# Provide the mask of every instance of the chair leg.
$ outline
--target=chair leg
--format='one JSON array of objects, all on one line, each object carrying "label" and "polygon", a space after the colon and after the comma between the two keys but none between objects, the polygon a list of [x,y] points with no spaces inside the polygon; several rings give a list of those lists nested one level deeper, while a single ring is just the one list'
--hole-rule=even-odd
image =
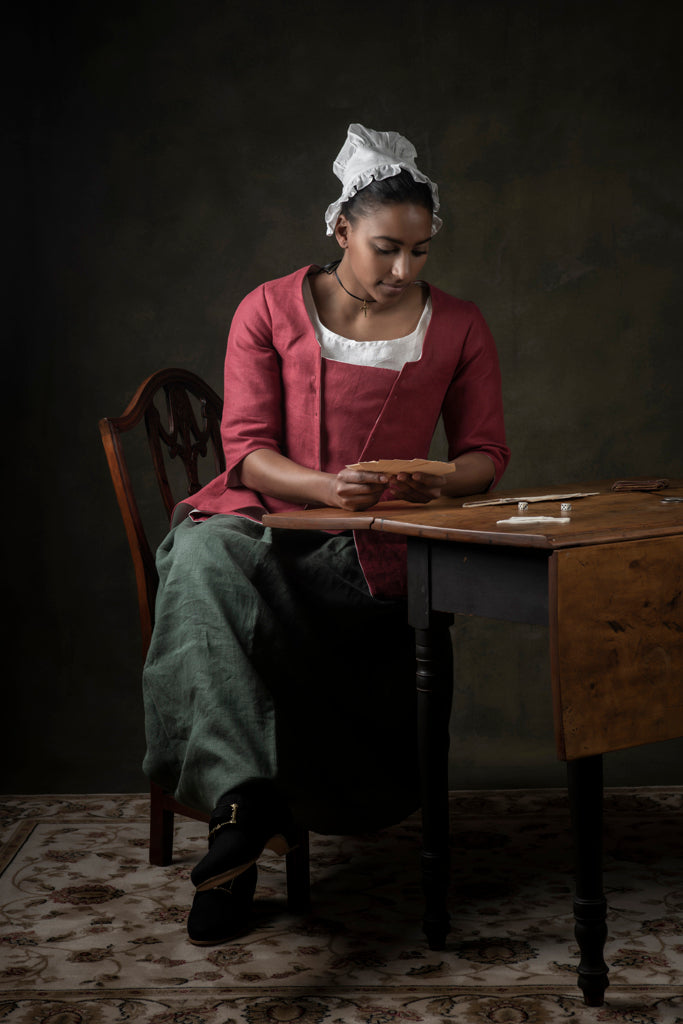
[{"label": "chair leg", "polygon": [[174,833],[174,812],[164,806],[164,790],[158,785],[151,782],[150,791],[150,823],[149,846],[149,862],[156,866],[168,866],[172,861]]},{"label": "chair leg", "polygon": [[309,848],[309,833],[305,828],[298,829],[297,844],[286,856],[287,900],[289,910],[298,913],[307,912],[310,908],[310,871]]}]

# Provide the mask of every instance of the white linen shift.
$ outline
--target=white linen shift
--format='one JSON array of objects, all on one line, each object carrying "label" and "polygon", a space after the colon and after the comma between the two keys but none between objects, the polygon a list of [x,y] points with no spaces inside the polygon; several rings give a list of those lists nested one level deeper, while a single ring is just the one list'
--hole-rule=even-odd
[{"label": "white linen shift", "polygon": [[424,339],[431,317],[432,310],[431,297],[428,298],[416,329],[408,335],[395,339],[365,341],[361,342],[346,338],[331,331],[320,321],[315,305],[308,280],[304,280],[303,295],[307,311],[312,323],[316,337],[321,347],[323,358],[351,364],[378,367],[399,371],[408,363],[418,361],[421,357]]}]

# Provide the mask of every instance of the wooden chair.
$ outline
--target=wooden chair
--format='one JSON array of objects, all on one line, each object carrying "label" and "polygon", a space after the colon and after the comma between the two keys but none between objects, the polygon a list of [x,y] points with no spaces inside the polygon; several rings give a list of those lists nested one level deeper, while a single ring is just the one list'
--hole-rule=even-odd
[{"label": "wooden chair", "polygon": [[[152,635],[158,578],[153,551],[140,510],[140,488],[134,488],[124,448],[123,437],[144,421],[149,449],[144,461],[147,468],[150,457],[165,513],[163,532],[167,531],[175,507],[226,468],[219,429],[224,401],[199,377],[190,371],[169,368],[156,371],[142,383],[121,416],[101,419],[99,425],[103,444],[126,532],[135,570],[142,638],[143,660],[146,656]],[[149,861],[155,865],[168,865],[172,862],[175,813],[208,822],[208,815],[179,803],[159,785],[150,783],[150,820]],[[308,832],[301,828],[298,845],[287,857],[287,889],[289,909],[306,909],[310,899]]]}]

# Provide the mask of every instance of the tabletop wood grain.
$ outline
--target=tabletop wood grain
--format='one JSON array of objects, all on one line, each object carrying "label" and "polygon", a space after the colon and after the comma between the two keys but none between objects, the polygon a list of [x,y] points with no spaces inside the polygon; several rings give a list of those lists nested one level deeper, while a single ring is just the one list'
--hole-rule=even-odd
[{"label": "tabletop wood grain", "polygon": [[[514,490],[493,492],[495,497],[529,497],[541,494],[597,490],[596,496],[572,499],[570,513],[560,513],[560,501],[534,502],[525,513],[519,513],[515,504],[464,508],[463,504],[483,497],[474,495],[455,499],[441,498],[424,506],[401,501],[381,503],[361,512],[345,512],[339,509],[324,508],[265,515],[264,525],[292,529],[359,530],[369,529],[399,534],[473,543],[553,549],[679,534],[683,532],[683,503],[669,503],[662,500],[668,496],[683,496],[683,481],[675,480],[665,490],[650,492],[611,492],[612,481],[589,481],[549,488],[518,488]],[[500,524],[500,520],[519,515],[532,519],[536,516],[559,516],[569,514],[569,523],[515,524]]]}]

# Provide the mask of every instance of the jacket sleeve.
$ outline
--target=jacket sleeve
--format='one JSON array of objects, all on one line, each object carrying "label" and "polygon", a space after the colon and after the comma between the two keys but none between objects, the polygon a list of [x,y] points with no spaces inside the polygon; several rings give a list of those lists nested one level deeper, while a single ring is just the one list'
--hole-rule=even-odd
[{"label": "jacket sleeve", "polygon": [[509,461],[510,452],[506,444],[500,369],[495,343],[486,323],[478,308],[472,304],[473,315],[464,343],[461,356],[444,401],[442,409],[443,422],[449,446],[448,457],[452,459],[467,452],[478,451],[490,456],[495,468],[493,485],[499,481]]},{"label": "jacket sleeve", "polygon": [[281,451],[283,430],[283,404],[281,362],[273,343],[272,322],[264,285],[245,297],[236,310],[229,333],[225,363],[224,384],[224,406],[221,431],[226,462],[227,486],[239,486],[237,468],[249,452],[262,448]]}]

